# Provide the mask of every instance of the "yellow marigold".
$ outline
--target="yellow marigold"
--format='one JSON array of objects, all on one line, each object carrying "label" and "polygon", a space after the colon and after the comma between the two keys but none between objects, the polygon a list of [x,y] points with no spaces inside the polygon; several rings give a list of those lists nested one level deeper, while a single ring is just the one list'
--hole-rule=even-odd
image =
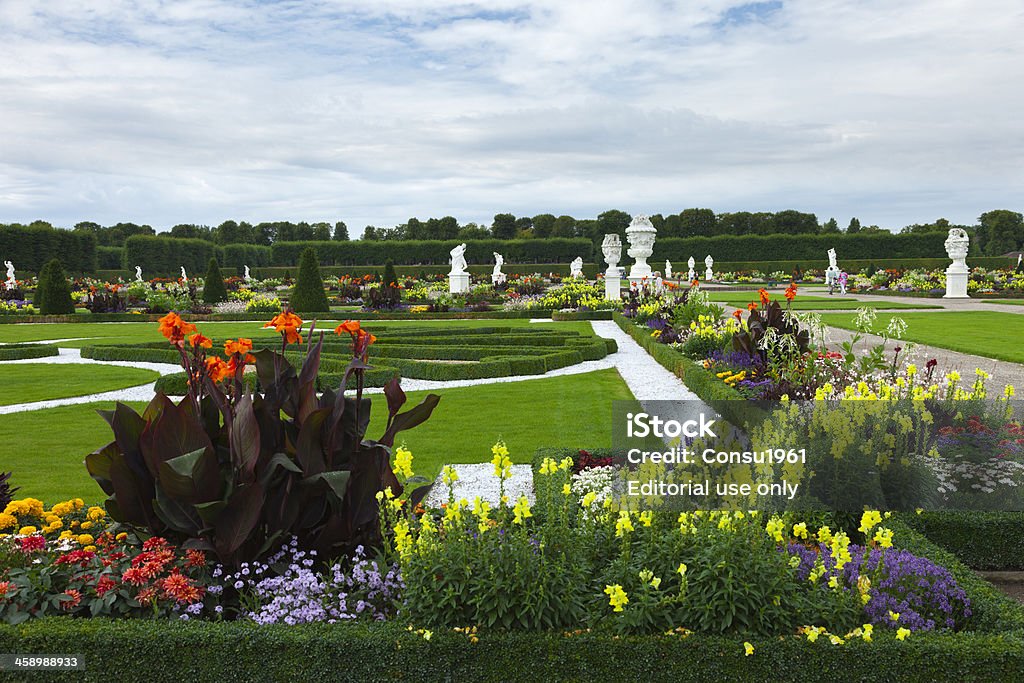
[{"label": "yellow marigold", "polygon": [[117,541],[123,541],[127,539],[128,535],[126,532],[120,532],[115,537]]},{"label": "yellow marigold", "polygon": [[91,552],[95,552],[98,548],[94,545],[88,545],[83,548],[84,551]]},{"label": "yellow marigold", "polygon": [[0,530],[16,527],[18,519],[13,515],[5,512],[6,513],[0,513]]},{"label": "yellow marigold", "polygon": [[93,506],[88,509],[87,515],[88,519],[94,521],[98,521],[104,518],[106,514],[104,509],[97,506]]},{"label": "yellow marigold", "polygon": [[93,525],[92,522],[86,521],[81,523],[81,529],[83,530],[87,530],[91,529]]},{"label": "yellow marigold", "polygon": [[34,526],[24,526],[19,530],[19,534],[23,536],[31,535],[37,533],[38,529]]},{"label": "yellow marigold", "polygon": [[78,543],[84,546],[93,544],[95,539],[92,535],[88,534],[81,534],[76,539]]}]

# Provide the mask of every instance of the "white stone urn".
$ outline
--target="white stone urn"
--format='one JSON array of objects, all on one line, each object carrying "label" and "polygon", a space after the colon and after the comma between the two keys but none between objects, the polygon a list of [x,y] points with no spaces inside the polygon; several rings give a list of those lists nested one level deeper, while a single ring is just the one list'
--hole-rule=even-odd
[{"label": "white stone urn", "polygon": [[690,256],[688,260],[688,282],[692,282],[696,278],[695,267],[696,263],[694,257]]},{"label": "white stone urn", "polygon": [[621,298],[621,281],[622,269],[617,266],[621,258],[622,245],[619,234],[605,234],[601,249],[608,266],[605,275],[606,300],[617,300]]},{"label": "white stone urn", "polygon": [[651,277],[652,269],[646,261],[652,254],[657,231],[647,216],[642,214],[634,217],[626,231],[627,240],[630,246],[626,253],[635,260],[628,277],[631,283],[638,283],[642,280]]},{"label": "white stone urn", "polygon": [[969,236],[962,228],[951,228],[944,245],[948,255],[953,261],[946,270],[946,293],[943,298],[968,298],[967,284],[969,276],[969,269],[965,261],[969,246]]},{"label": "white stone urn", "polygon": [[713,279],[713,266],[714,260],[710,254],[705,259],[705,264],[706,268],[705,275],[705,280],[710,283]]}]

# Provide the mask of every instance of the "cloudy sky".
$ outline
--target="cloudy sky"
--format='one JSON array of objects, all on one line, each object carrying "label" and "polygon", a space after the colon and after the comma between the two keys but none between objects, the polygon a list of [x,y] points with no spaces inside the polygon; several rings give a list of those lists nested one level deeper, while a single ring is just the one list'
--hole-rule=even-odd
[{"label": "cloudy sky", "polygon": [[182,221],[216,225],[224,220],[345,220],[352,230],[447,214],[487,224],[495,212],[595,215],[609,208],[656,214],[704,205],[717,211],[798,209],[892,228],[942,217],[965,224],[992,208],[1024,209],[1024,5],[1018,0],[774,0],[767,2],[700,1],[503,0],[453,3],[442,0],[106,0],[0,0],[0,223],[44,219],[67,227],[81,220],[148,223],[162,230]]}]

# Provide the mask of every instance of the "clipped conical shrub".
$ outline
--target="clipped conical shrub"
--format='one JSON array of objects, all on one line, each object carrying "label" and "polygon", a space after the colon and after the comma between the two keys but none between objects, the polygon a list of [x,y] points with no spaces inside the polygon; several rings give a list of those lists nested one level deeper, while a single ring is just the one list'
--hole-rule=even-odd
[{"label": "clipped conical shrub", "polygon": [[45,264],[40,274],[33,302],[43,315],[52,315],[73,314],[75,310],[70,291],[70,287],[62,266],[60,260],[55,258]]},{"label": "clipped conical shrub", "polygon": [[222,275],[216,258],[211,258],[204,282],[203,301],[209,304],[216,304],[227,300],[228,296]]},{"label": "clipped conical shrub", "polygon": [[382,282],[385,287],[393,286],[398,284],[398,277],[392,260],[388,259],[385,264],[383,272]]},{"label": "clipped conical shrub", "polygon": [[315,249],[309,247],[303,251],[300,259],[298,275],[290,299],[290,307],[297,312],[329,312],[330,308],[319,269],[318,259]]}]

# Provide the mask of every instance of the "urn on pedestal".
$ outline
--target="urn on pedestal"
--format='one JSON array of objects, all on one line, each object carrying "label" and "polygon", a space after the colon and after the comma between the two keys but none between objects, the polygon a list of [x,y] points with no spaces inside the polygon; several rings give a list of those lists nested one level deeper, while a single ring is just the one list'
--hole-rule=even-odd
[{"label": "urn on pedestal", "polygon": [[647,216],[642,214],[634,217],[626,232],[627,240],[630,246],[626,253],[635,260],[628,277],[631,283],[638,283],[642,280],[651,277],[652,269],[646,261],[652,254],[657,231]]}]

